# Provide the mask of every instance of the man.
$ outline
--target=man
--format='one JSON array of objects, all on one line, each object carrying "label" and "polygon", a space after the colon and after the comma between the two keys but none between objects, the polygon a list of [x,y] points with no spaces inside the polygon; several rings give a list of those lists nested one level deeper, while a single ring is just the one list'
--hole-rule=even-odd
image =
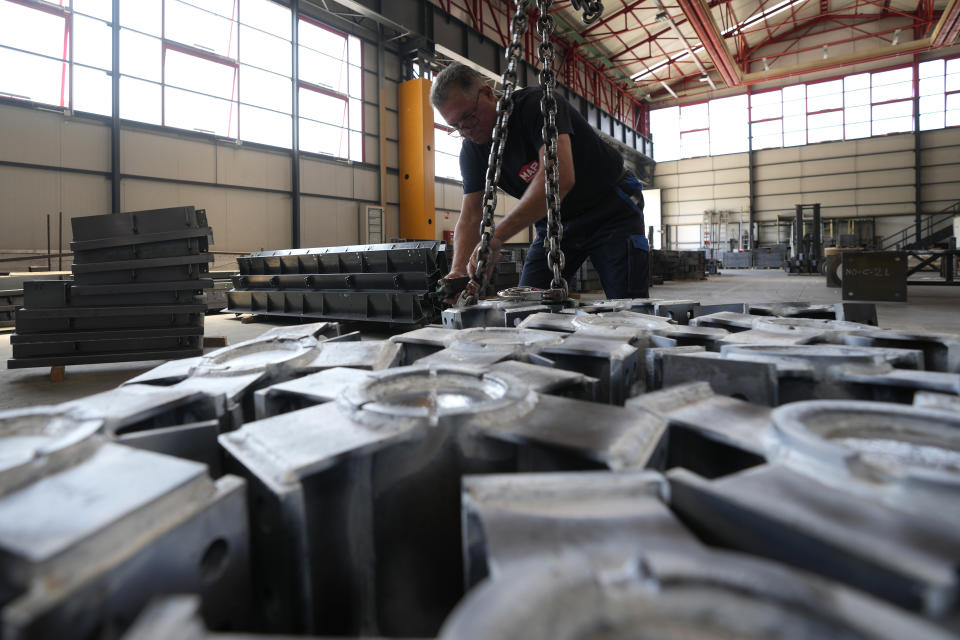
[{"label": "man", "polygon": [[[588,256],[592,260],[608,299],[646,295],[646,240],[643,234],[643,203],[640,183],[624,169],[622,156],[602,139],[567,101],[557,94],[559,190],[563,228],[562,249],[565,255],[564,278],[570,278]],[[454,258],[448,278],[474,276],[479,248],[482,201],[494,125],[497,117],[497,96],[473,68],[454,62],[435,77],[430,99],[446,122],[463,136],[460,159],[464,196],[454,235]],[[520,281],[521,285],[548,289],[552,274],[546,262],[546,204],[544,192],[544,147],[539,87],[516,90],[501,169],[499,188],[520,201],[498,224],[490,244],[491,254],[488,264],[491,269],[505,240],[533,224],[538,233],[527,254]],[[641,249],[643,282],[627,288],[630,270],[628,242]]]}]

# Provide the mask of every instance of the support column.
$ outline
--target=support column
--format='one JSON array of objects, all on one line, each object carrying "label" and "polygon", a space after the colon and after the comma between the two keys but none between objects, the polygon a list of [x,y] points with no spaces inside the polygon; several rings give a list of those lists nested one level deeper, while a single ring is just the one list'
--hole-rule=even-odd
[{"label": "support column", "polygon": [[914,163],[915,173],[914,177],[915,189],[915,241],[918,247],[922,239],[922,218],[921,181],[922,177],[921,160],[921,146],[919,104],[919,56],[914,54],[913,67],[913,123],[914,145]]},{"label": "support column", "polygon": [[[119,109],[120,75],[119,48],[120,32],[120,13],[119,0],[112,0],[112,57],[111,72],[112,94],[111,145],[111,211],[118,214],[121,210],[121,175],[120,152],[120,137],[121,133]],[[71,92],[73,87],[71,82]]]},{"label": "support column", "polygon": [[431,83],[427,78],[414,78],[401,83],[398,88],[399,160],[399,190],[400,236],[405,239],[432,240],[438,239],[434,222],[435,210],[435,183],[433,111],[429,99]]},{"label": "support column", "polygon": [[291,179],[291,223],[292,227],[291,242],[291,248],[301,248],[301,197],[300,174],[298,87],[298,36],[299,0],[292,0],[291,5],[292,33],[292,110]]}]

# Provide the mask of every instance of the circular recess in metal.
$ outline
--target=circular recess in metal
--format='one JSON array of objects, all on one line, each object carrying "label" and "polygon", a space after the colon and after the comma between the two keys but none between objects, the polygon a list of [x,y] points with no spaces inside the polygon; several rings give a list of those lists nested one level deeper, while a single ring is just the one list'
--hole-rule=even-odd
[{"label": "circular recess in metal", "polygon": [[471,350],[478,349],[500,351],[512,351],[519,347],[540,346],[559,343],[563,340],[563,335],[556,332],[533,329],[496,327],[482,328],[461,329],[452,338],[450,346],[459,349]]},{"label": "circular recess in metal", "polygon": [[507,374],[485,372],[475,369],[450,366],[415,366],[389,370],[375,375],[370,379],[344,392],[337,402],[358,420],[367,424],[385,425],[399,418],[422,420],[435,424],[442,418],[464,416],[497,424],[508,423],[528,413],[536,402],[536,393],[520,379]]},{"label": "circular recess in metal", "polygon": [[503,569],[470,592],[449,617],[440,632],[439,639],[480,638],[491,640],[729,640],[840,638],[891,640],[907,637],[947,638],[930,624],[835,583],[775,563],[731,553],[701,551],[697,549],[649,550],[639,556],[631,556],[629,549],[610,549],[594,556],[567,554],[519,562]]},{"label": "circular recess in metal", "polygon": [[216,375],[225,376],[255,373],[271,368],[287,366],[294,367],[308,362],[316,356],[316,346],[319,342],[314,338],[301,337],[290,339],[268,337],[254,339],[223,348],[203,356],[191,375]]},{"label": "circular recess in metal", "polygon": [[59,411],[52,407],[41,407],[5,412],[0,416],[0,496],[6,493],[73,460],[79,461],[98,445],[100,439],[95,437],[103,424],[102,419],[87,419]]},{"label": "circular recess in metal", "polygon": [[664,317],[644,314],[628,311],[619,311],[600,315],[594,314],[584,314],[574,316],[571,322],[575,328],[587,330],[616,330],[620,329],[649,330],[663,329],[671,325],[671,319]]},{"label": "circular recess in metal", "polygon": [[942,486],[960,488],[960,416],[953,412],[889,403],[837,400],[817,400],[792,403],[775,409],[772,413],[772,427],[771,454],[791,462],[811,463],[820,467],[826,466],[847,471],[867,479],[920,483],[931,487]]}]

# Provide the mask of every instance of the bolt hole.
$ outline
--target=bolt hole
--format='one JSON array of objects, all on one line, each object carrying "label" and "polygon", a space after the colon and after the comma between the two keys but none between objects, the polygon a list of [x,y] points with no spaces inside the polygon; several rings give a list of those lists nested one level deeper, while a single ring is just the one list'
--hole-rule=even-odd
[{"label": "bolt hole", "polygon": [[206,583],[210,583],[221,577],[226,567],[229,554],[229,546],[224,538],[217,538],[208,546],[203,555],[200,564],[201,579]]},{"label": "bolt hole", "polygon": [[404,179],[407,180],[409,179],[409,174],[404,174]]}]

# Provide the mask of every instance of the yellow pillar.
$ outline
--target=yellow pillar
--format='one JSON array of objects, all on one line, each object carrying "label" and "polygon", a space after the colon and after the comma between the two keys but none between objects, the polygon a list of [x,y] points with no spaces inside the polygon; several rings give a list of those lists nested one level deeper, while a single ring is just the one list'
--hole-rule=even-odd
[{"label": "yellow pillar", "polygon": [[399,202],[400,234],[405,239],[438,240],[435,221],[435,184],[433,111],[429,98],[431,82],[424,78],[416,78],[401,83],[398,88],[399,167]]}]

